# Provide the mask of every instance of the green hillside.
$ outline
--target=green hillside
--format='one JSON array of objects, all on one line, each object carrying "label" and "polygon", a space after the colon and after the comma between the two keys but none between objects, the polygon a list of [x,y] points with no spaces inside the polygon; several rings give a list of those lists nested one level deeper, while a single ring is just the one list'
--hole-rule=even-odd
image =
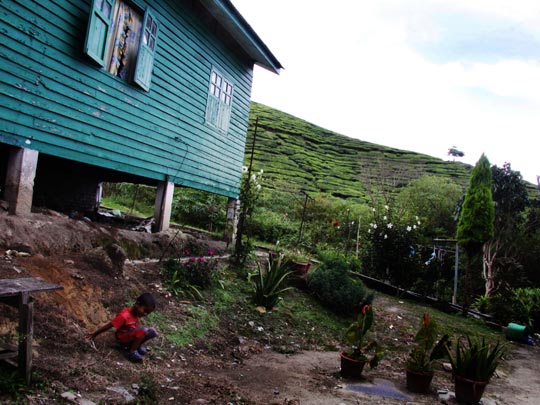
[{"label": "green hillside", "polygon": [[430,174],[450,178],[466,187],[472,166],[457,162],[447,161],[423,154],[383,146],[351,138],[322,128],[288,114],[264,105],[252,102],[251,106],[250,121],[245,161],[249,165],[256,120],[258,119],[254,157],[254,170],[264,169],[265,185],[278,191],[287,191],[304,190],[312,195],[323,194],[345,199],[352,199],[359,202],[366,200],[366,190],[380,187],[384,183],[393,190],[407,185],[410,180]]}]

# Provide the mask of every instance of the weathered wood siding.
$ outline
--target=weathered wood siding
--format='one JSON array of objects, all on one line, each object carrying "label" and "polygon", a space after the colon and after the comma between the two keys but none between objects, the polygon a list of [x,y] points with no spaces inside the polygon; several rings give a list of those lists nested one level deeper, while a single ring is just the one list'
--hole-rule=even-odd
[{"label": "weathered wood siding", "polygon": [[[174,183],[232,197],[237,197],[247,128],[252,77],[252,62],[231,46],[228,38],[209,16],[201,18],[196,3],[189,0],[137,0],[133,3],[143,8],[150,6],[160,25],[151,86],[149,93],[97,67],[83,53],[91,0],[0,0],[0,28],[2,35],[0,46],[0,142],[35,149],[40,152],[158,180],[170,179]],[[230,78],[235,88],[228,133],[220,132],[204,123],[211,69],[215,66]]]}]

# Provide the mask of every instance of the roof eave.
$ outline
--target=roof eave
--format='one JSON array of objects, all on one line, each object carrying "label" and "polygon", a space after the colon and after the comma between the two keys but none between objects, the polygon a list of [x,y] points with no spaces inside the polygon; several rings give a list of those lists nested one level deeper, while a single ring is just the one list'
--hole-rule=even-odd
[{"label": "roof eave", "polygon": [[256,65],[278,74],[283,67],[278,60],[272,53],[252,28],[229,0],[199,0],[204,6],[213,16],[229,33],[232,37],[239,45],[253,60]]}]

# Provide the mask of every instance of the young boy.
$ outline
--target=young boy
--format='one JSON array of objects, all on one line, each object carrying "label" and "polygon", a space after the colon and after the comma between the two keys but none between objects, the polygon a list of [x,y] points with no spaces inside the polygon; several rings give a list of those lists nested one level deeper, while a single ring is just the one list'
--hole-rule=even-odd
[{"label": "young boy", "polygon": [[133,306],[125,308],[118,313],[114,319],[93,332],[88,334],[86,338],[94,340],[100,334],[114,327],[116,329],[115,336],[118,342],[123,346],[127,346],[129,351],[127,357],[132,362],[138,363],[143,361],[143,356],[148,352],[143,343],[158,336],[157,331],[153,328],[140,328],[140,318],[146,316],[155,310],[156,305],[154,297],[149,293],[143,293],[137,299]]}]

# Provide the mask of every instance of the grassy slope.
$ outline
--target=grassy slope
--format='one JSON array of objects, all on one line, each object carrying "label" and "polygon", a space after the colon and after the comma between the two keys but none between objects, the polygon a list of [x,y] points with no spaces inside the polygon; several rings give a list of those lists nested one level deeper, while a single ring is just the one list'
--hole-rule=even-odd
[{"label": "grassy slope", "polygon": [[251,103],[250,126],[246,151],[246,162],[249,162],[256,118],[258,118],[254,164],[255,170],[264,169],[267,186],[278,191],[290,191],[302,189],[313,194],[329,194],[341,198],[351,198],[358,201],[366,200],[366,187],[379,183],[381,179],[392,179],[393,185],[398,188],[404,186],[412,179],[428,174],[450,178],[463,185],[467,184],[471,167],[460,162],[452,162],[413,152],[386,147],[352,138],[332,132],[285,113],[257,103]]}]

